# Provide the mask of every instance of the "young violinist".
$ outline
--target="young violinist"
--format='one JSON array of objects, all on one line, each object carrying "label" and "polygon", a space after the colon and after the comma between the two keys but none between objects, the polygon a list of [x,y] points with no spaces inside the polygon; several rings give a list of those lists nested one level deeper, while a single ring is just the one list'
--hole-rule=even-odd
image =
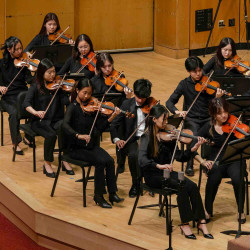
[{"label": "young violinist", "polygon": [[[195,56],[191,56],[185,60],[185,67],[190,76],[181,81],[177,87],[169,98],[166,102],[166,107],[174,114],[178,114],[185,119],[184,127],[192,130],[195,136],[197,132],[204,124],[209,123],[209,119],[208,106],[209,102],[215,95],[210,95],[205,92],[201,93],[188,114],[187,115],[187,111],[190,106],[196,97],[198,93],[195,89],[195,85],[200,82],[203,76],[203,72],[202,72],[204,64],[200,58]],[[193,159],[191,158],[188,162],[185,172],[187,176],[194,176],[193,163]],[[183,111],[178,110],[175,105],[179,100],[183,95],[184,99],[183,106]],[[218,88],[216,94],[217,98],[223,95],[224,91]]]},{"label": "young violinist", "polygon": [[[92,58],[88,55],[91,54],[91,56],[94,52],[94,51],[91,39],[86,34],[82,34],[78,36],[76,40],[73,48],[72,55],[65,63],[58,73],[59,75],[67,73],[75,73],[83,66],[81,63],[82,59],[84,58],[88,59],[85,61],[88,61]],[[77,73],[83,73],[86,77],[90,79],[91,78],[95,75],[95,71],[90,71],[89,66],[90,65],[85,65],[87,66]],[[95,56],[92,61],[93,63],[96,61]]]},{"label": "young violinist", "polygon": [[227,75],[243,75],[235,68],[229,69],[225,67],[225,61],[226,61],[233,58],[233,57],[237,55],[236,46],[236,45],[233,39],[228,37],[224,37],[220,42],[215,54],[205,65],[203,69],[204,73],[207,74],[212,70],[214,70],[214,75],[225,75],[227,72]]},{"label": "young violinist", "polygon": [[[17,68],[14,63],[15,59],[21,57],[23,53],[23,47],[21,41],[17,37],[11,36],[5,42],[1,49],[3,52],[3,59],[0,60],[0,73],[2,77],[1,82],[0,91],[2,95],[1,102],[2,107],[8,112],[9,116],[9,125],[13,149],[16,143],[19,144],[22,139],[19,130],[19,123],[17,117],[17,97],[20,92],[27,90],[27,82],[32,82],[32,77],[30,72],[25,66],[21,71],[19,70],[22,68]],[[22,150],[18,144],[16,151],[17,154],[22,155],[24,154]],[[31,147],[34,146],[29,142],[28,138],[24,137],[23,142]],[[20,73],[13,82],[9,87],[9,85],[18,73]]]},{"label": "young violinist", "polygon": [[[168,111],[163,105],[157,104],[151,108],[144,133],[141,137],[139,145],[139,153],[138,157],[139,167],[141,167],[146,184],[153,188],[162,188],[163,178],[163,169],[169,169],[170,173],[170,177],[168,185],[172,188],[178,189],[178,173],[173,170],[173,166],[170,164],[176,142],[170,133],[169,137],[166,141],[166,137],[162,138],[161,133],[165,130],[168,123]],[[208,231],[206,226],[205,213],[203,206],[202,201],[197,185],[189,179],[185,177],[184,186],[179,192],[177,196],[177,200],[181,222],[180,229],[187,239],[196,239],[196,236],[192,232],[188,222],[194,220],[198,221],[197,229],[203,232],[203,236],[209,239],[213,239],[213,237]],[[197,150],[200,145],[204,142],[204,138],[198,138],[198,142],[190,149],[183,152],[177,149],[175,156],[175,159],[179,161],[186,161],[190,158],[191,154]],[[201,160],[199,156],[197,160]]]},{"label": "young violinist", "polygon": [[89,134],[97,112],[91,113],[86,112],[86,109],[92,99],[92,82],[86,78],[79,81],[76,87],[76,97],[72,94],[71,99],[72,103],[68,106],[63,123],[63,127],[65,131],[70,137],[69,147],[70,155],[72,158],[89,162],[95,167],[95,177],[94,181],[95,185],[94,196],[94,201],[103,208],[112,208],[111,204],[106,201],[102,195],[106,193],[105,186],[105,177],[104,170],[106,173],[106,181],[109,194],[109,201],[113,204],[114,202],[118,203],[124,200],[116,194],[117,190],[114,161],[112,157],[102,148],[99,145],[96,139],[100,135],[99,133],[106,129],[120,111],[117,107],[110,117],[105,117],[99,114],[97,118],[97,122],[95,123],[93,132],[91,136]]},{"label": "young violinist", "polygon": [[[198,135],[206,138],[210,138],[214,143],[211,147],[211,151],[208,156],[206,160],[202,164],[208,171],[208,176],[206,185],[205,200],[205,206],[207,214],[207,219],[210,219],[213,213],[213,204],[220,184],[223,177],[230,177],[232,181],[236,201],[239,209],[239,203],[240,177],[240,161],[216,167],[213,167],[214,161],[216,156],[224,142],[228,134],[223,132],[223,126],[228,120],[230,115],[228,111],[229,107],[228,103],[222,98],[213,98],[209,106],[209,113],[211,117],[211,123],[206,125],[199,131]],[[244,203],[244,199],[245,189],[243,184],[241,192],[243,197],[242,204],[242,209],[241,213],[243,213]],[[218,159],[219,162],[222,158],[226,148],[225,146]],[[237,139],[233,133],[230,137],[228,142]],[[241,223],[246,223],[246,218],[244,214],[242,214]],[[246,164],[244,160],[244,165]]]},{"label": "young violinist", "polygon": [[[113,59],[110,54],[105,52],[106,53],[101,53],[97,55],[96,67],[96,71],[97,75],[92,78],[91,80],[93,84],[94,92],[94,94],[104,94],[106,90],[107,91],[110,86],[105,83],[107,78],[111,76],[111,75],[114,70],[114,63]],[[114,85],[109,92],[110,93],[120,94],[120,96],[118,97],[107,98],[108,100],[113,102],[115,105],[119,107],[124,100],[131,97],[132,93],[128,88],[124,88],[122,92],[118,91]],[[121,74],[121,78],[125,77]]]},{"label": "young violinist", "polygon": [[[134,96],[133,98],[125,100],[122,104],[120,108],[128,111],[135,115],[135,117],[131,119],[128,118],[122,113],[114,119],[114,120],[111,124],[110,133],[111,131],[111,138],[118,148],[121,155],[121,159],[126,158],[123,156],[128,156],[128,164],[132,179],[132,185],[129,192],[129,197],[132,198],[136,197],[137,193],[137,172],[136,168],[138,155],[137,156],[138,146],[138,141],[144,130],[145,126],[145,121],[141,124],[139,128],[124,147],[125,142],[134,131],[139,124],[143,121],[146,116],[142,110],[151,94],[151,88],[152,84],[149,80],[145,79],[136,80],[133,86]],[[118,161],[118,166],[122,163]]]},{"label": "young violinist", "polygon": [[[35,36],[32,40],[27,46],[24,51],[26,52],[30,52],[35,46],[48,45],[52,44],[51,43],[51,41],[49,39],[49,35],[53,34],[57,32],[61,29],[60,27],[59,20],[56,14],[54,13],[48,13],[44,18],[44,20],[40,31],[38,35]],[[73,44],[74,43],[73,40],[69,39],[69,44]]]},{"label": "young violinist", "polygon": [[[43,172],[46,176],[51,178],[55,178],[55,174],[52,168],[52,163],[54,159],[53,153],[57,137],[57,131],[62,123],[64,116],[64,105],[69,104],[69,98],[60,88],[49,108],[45,114],[45,112],[52,98],[55,91],[49,89],[49,84],[53,82],[55,79],[56,74],[54,65],[49,59],[45,58],[40,62],[37,70],[35,83],[31,85],[26,95],[23,105],[26,110],[33,115],[31,124],[31,128],[39,135],[45,138],[44,143],[44,159]],[[63,164],[63,169],[66,173],[70,175],[74,175],[74,172],[68,163],[64,161]]]}]

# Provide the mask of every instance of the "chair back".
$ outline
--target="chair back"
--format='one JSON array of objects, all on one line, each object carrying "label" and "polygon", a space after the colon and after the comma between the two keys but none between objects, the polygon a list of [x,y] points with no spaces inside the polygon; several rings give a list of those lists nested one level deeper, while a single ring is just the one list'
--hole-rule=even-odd
[{"label": "chair back", "polygon": [[19,93],[17,97],[17,115],[19,120],[23,119],[27,119],[32,117],[31,113],[30,113],[23,107],[23,103],[25,98],[28,91],[23,91]]}]

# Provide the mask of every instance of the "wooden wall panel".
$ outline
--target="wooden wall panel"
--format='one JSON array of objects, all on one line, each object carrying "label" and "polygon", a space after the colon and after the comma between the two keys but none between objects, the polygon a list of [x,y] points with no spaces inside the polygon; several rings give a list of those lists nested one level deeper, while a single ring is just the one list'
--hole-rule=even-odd
[{"label": "wooden wall panel", "polygon": [[5,3],[6,1],[4,0],[0,0],[0,44],[3,44],[3,42],[5,39],[5,24],[6,26],[5,19]]},{"label": "wooden wall panel", "polygon": [[153,0],[105,0],[107,1],[99,0],[92,1],[82,0],[76,0],[75,7],[75,20],[76,24],[75,29],[75,34],[87,33],[91,38],[96,50],[106,50],[121,49],[136,48],[153,47]]}]

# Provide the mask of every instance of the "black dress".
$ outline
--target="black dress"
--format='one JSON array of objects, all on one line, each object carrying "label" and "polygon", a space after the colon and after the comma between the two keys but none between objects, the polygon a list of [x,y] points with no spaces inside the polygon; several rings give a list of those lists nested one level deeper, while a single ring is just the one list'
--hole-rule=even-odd
[{"label": "black dress", "polygon": [[[52,163],[54,159],[53,154],[57,137],[56,135],[64,116],[64,107],[69,103],[69,99],[67,95],[60,89],[56,95],[44,118],[40,122],[40,118],[36,116],[32,116],[32,120],[31,125],[32,129],[39,135],[43,136],[45,138],[44,145],[44,160]],[[45,88],[42,93],[38,90],[37,86],[38,85],[34,83],[29,89],[23,104],[23,107],[26,108],[30,106],[37,111],[45,111],[48,105],[52,98],[54,93]]]},{"label": "black dress", "polygon": [[[163,178],[163,170],[158,169],[156,166],[158,164],[170,164],[175,145],[175,142],[168,142],[158,141],[158,153],[156,157],[150,157],[148,152],[149,138],[148,134],[143,134],[140,140],[139,155],[138,159],[139,165],[142,169],[143,174],[146,184],[151,187],[156,188],[162,188]],[[177,196],[177,200],[180,216],[182,223],[185,223],[194,220],[200,220],[205,219],[205,214],[200,194],[197,185],[189,179],[185,177],[185,181],[184,188],[178,189],[180,190]],[[187,161],[192,154],[190,150],[183,151],[177,150],[176,155],[176,160],[181,161]],[[177,190],[179,186],[178,181],[178,173],[173,170],[170,174],[169,184],[168,185]]]},{"label": "black dress", "polygon": [[32,50],[35,46],[46,46],[50,45],[51,42],[49,40],[48,35],[43,35],[39,34],[35,36],[32,40],[27,46],[24,50],[24,52],[28,52]]},{"label": "black dress", "polygon": [[[30,72],[25,66],[18,76],[9,88],[6,94],[2,96],[1,100],[1,104],[4,109],[8,112],[9,116],[9,123],[11,138],[13,144],[21,142],[21,136],[19,130],[19,123],[17,117],[17,97],[19,93],[23,91],[27,91],[27,83],[29,83],[33,80]],[[1,78],[0,82],[1,86],[7,87],[19,71],[21,69],[15,67],[13,58],[9,58],[11,59],[7,63],[2,59],[0,62],[0,72]]]},{"label": "black dress", "polygon": [[[211,215],[213,214],[213,205],[219,186],[221,182],[222,178],[229,177],[231,178],[235,196],[239,208],[239,201],[240,179],[240,161],[232,163],[215,168],[208,172],[208,177],[206,186],[205,201],[205,207],[207,212]],[[208,152],[207,156],[207,160],[214,161],[216,156],[224,142],[228,134],[224,133],[222,135],[217,133],[214,126],[207,124],[199,131],[198,135],[207,138],[214,142],[214,145],[210,146],[209,154]],[[242,205],[242,213],[244,206],[244,199],[245,189],[243,183],[241,192],[243,198]],[[222,158],[224,153],[225,153],[226,147],[224,147],[218,159],[219,162]],[[229,138],[229,142],[236,139],[233,135]],[[247,164],[244,160],[244,166]]]},{"label": "black dress", "polygon": [[90,162],[95,168],[95,194],[102,195],[106,193],[105,186],[105,179],[104,170],[106,170],[106,178],[108,190],[109,193],[113,193],[117,191],[115,172],[114,160],[105,150],[100,147],[95,138],[101,134],[99,133],[106,129],[109,125],[108,119],[99,115],[89,143],[86,147],[86,141],[82,140],[76,138],[76,134],[89,134],[92,125],[95,118],[95,114],[88,114],[82,111],[79,103],[76,100],[68,106],[67,109],[64,120],[63,125],[64,130],[69,137],[68,145],[69,145],[70,156],[75,159]]}]

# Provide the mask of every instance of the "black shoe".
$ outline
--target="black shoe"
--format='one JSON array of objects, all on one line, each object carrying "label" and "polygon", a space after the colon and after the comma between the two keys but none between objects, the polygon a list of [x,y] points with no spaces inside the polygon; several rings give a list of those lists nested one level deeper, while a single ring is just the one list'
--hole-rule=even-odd
[{"label": "black shoe", "polygon": [[111,202],[112,206],[114,202],[118,203],[124,201],[124,198],[120,198],[116,193],[111,193],[109,196],[109,201]]},{"label": "black shoe", "polygon": [[[23,150],[22,150],[17,151],[16,149],[16,154],[19,155],[24,155],[24,154]],[[14,146],[13,148],[13,152],[15,150]]]},{"label": "black shoe", "polygon": [[129,192],[129,197],[132,198],[136,197],[137,195],[137,188],[135,184],[133,184]]},{"label": "black shoe", "polygon": [[184,225],[190,225],[187,223],[183,223],[185,224],[181,224],[179,225],[181,230],[181,234],[185,234],[183,235],[188,239],[196,240],[196,236],[193,234],[187,235],[184,233],[182,228],[180,227]]},{"label": "black shoe", "polygon": [[75,175],[75,173],[73,169],[70,170],[66,169],[66,168],[62,162],[62,171],[65,171],[67,175]]},{"label": "black shoe", "polygon": [[23,138],[23,143],[27,145],[28,147],[33,148],[34,146],[34,144],[30,142],[24,137]]},{"label": "black shoe", "polygon": [[203,234],[204,238],[210,239],[214,239],[213,235],[209,234],[204,234],[203,230],[200,228],[199,227],[200,224],[208,224],[206,222],[202,223],[203,222],[198,222],[197,225],[197,234],[198,232],[198,235],[200,230]]},{"label": "black shoe", "polygon": [[155,196],[154,192],[150,191],[149,194],[151,197],[155,197]]},{"label": "black shoe", "polygon": [[94,195],[94,200],[96,204],[103,208],[112,208],[112,206],[106,201],[102,195]]},{"label": "black shoe", "polygon": [[56,177],[54,172],[50,173],[48,173],[45,167],[45,165],[43,165],[43,174],[46,174],[47,177],[54,178]]},{"label": "black shoe", "polygon": [[246,216],[245,218],[241,218],[241,221],[238,217],[238,223],[240,220],[241,225],[242,224],[246,223]]},{"label": "black shoe", "polygon": [[120,174],[124,172],[125,170],[125,165],[118,165],[117,168],[117,172]]},{"label": "black shoe", "polygon": [[192,167],[191,166],[187,166],[186,171],[185,169],[185,174],[188,176],[194,176],[194,171]]}]

